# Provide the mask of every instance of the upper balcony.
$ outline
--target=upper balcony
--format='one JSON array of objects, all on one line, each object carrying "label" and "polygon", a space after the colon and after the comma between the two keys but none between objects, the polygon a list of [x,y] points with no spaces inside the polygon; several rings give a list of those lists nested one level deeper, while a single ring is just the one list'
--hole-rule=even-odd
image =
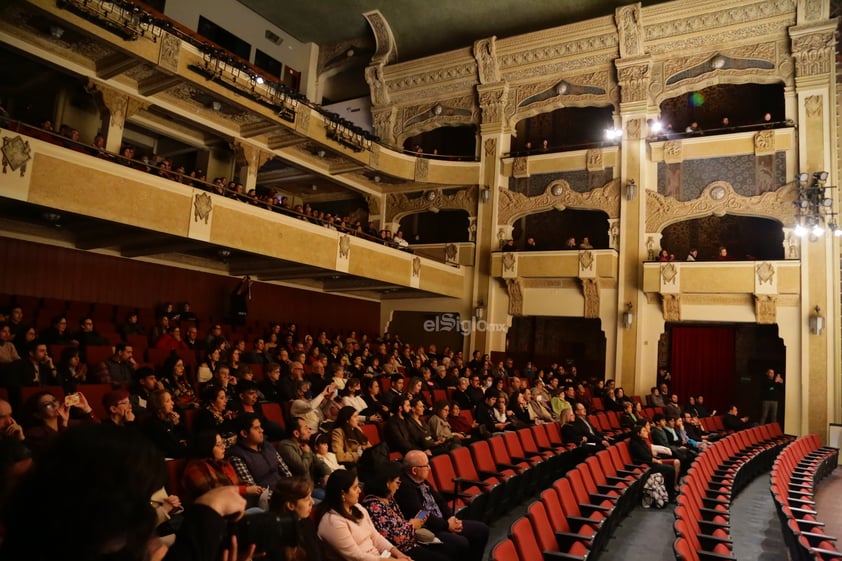
[{"label": "upper balcony", "polygon": [[88,250],[96,250],[233,275],[250,274],[264,281],[276,281],[311,289],[355,294],[365,298],[444,296],[458,297],[463,293],[464,269],[421,257],[369,240],[226,197],[122,165],[119,160],[103,159],[5,128],[0,130],[4,140],[4,166],[0,187],[3,233]]}]

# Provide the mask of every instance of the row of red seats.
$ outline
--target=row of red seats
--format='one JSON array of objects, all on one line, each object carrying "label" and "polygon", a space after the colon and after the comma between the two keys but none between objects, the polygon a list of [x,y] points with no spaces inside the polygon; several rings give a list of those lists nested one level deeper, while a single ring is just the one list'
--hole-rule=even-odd
[{"label": "row of red seats", "polygon": [[515,521],[510,530],[510,537],[497,545],[492,552],[492,561],[532,561],[538,559],[564,559],[583,561],[601,550],[619,522],[640,501],[640,487],[649,473],[648,466],[633,465],[626,441],[622,441],[589,457],[556,481],[552,486],[541,493],[540,498],[528,507],[527,515]]},{"label": "row of red seats", "polygon": [[730,536],[730,506],[733,499],[748,483],[768,467],[781,448],[791,441],[792,437],[782,434],[779,424],[773,423],[733,433],[714,443],[699,455],[682,483],[677,500],[674,551],[678,561],[694,561],[715,557],[719,559],[733,559],[733,546]]},{"label": "row of red seats", "polygon": [[836,539],[824,533],[823,524],[817,520],[816,504],[814,500],[815,484],[832,472],[838,464],[839,449],[822,446],[817,434],[813,434],[798,439],[785,448],[774,463],[770,476],[771,484],[771,492],[774,499],[784,538],[793,561],[824,560],[838,559],[842,557],[835,544]]}]

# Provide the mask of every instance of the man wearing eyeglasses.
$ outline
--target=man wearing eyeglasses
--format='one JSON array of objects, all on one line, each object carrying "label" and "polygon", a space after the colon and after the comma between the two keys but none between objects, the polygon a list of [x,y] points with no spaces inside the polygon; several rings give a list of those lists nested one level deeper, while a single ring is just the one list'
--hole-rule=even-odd
[{"label": "man wearing eyeglasses", "polygon": [[395,498],[405,518],[409,519],[424,511],[429,512],[423,527],[431,531],[445,544],[452,553],[451,558],[470,561],[481,561],[489,535],[489,527],[483,523],[473,520],[461,520],[454,516],[445,499],[427,483],[430,472],[429,458],[423,451],[413,450],[406,453],[403,462],[404,471],[400,486],[395,494]]}]

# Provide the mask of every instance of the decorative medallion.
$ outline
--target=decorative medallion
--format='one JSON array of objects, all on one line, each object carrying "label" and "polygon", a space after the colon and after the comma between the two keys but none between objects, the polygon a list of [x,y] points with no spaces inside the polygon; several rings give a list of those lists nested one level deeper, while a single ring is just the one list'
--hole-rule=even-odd
[{"label": "decorative medallion", "polygon": [[579,251],[579,256],[580,268],[583,270],[590,270],[594,262],[594,256],[593,252],[589,250]]},{"label": "decorative medallion", "polygon": [[420,277],[421,263],[421,259],[417,256],[415,256],[412,261],[412,277]]},{"label": "decorative medallion", "polygon": [[339,254],[340,258],[345,259],[349,257],[351,245],[350,240],[350,236],[346,234],[339,237]]},{"label": "decorative medallion", "polygon": [[677,266],[673,263],[667,263],[661,266],[661,274],[664,284],[674,284],[676,278],[678,273]]},{"label": "decorative medallion", "polygon": [[710,190],[709,195],[712,200],[718,201],[724,199],[727,194],[726,189],[720,185],[716,185]]},{"label": "decorative medallion", "polygon": [[775,268],[770,262],[764,262],[756,266],[756,272],[759,284],[771,284],[775,274]]},{"label": "decorative medallion", "polygon": [[513,271],[515,266],[516,260],[514,253],[510,252],[503,253],[502,262],[504,272],[509,271]]},{"label": "decorative medallion", "polygon": [[208,223],[210,214],[213,209],[212,197],[207,193],[196,193],[194,200],[194,221],[197,222],[202,219],[206,225]]},{"label": "decorative medallion", "polygon": [[9,137],[4,137],[2,151],[3,156],[2,169],[3,174],[7,174],[7,167],[11,167],[12,171],[17,171],[20,167],[20,177],[25,175],[27,162],[31,159],[31,149],[28,142],[19,135],[13,138]]}]

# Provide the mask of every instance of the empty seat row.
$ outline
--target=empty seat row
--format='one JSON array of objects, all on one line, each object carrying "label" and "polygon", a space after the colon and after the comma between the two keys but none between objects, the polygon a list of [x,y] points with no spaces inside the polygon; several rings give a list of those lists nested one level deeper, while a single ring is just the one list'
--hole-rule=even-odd
[{"label": "empty seat row", "polygon": [[770,488],[786,544],[793,561],[823,560],[838,559],[842,557],[835,544],[836,538],[825,534],[822,523],[817,519],[816,503],[814,499],[815,485],[834,470],[838,463],[838,449],[821,445],[818,435],[813,434],[798,439],[785,448],[775,461],[770,476]]}]

